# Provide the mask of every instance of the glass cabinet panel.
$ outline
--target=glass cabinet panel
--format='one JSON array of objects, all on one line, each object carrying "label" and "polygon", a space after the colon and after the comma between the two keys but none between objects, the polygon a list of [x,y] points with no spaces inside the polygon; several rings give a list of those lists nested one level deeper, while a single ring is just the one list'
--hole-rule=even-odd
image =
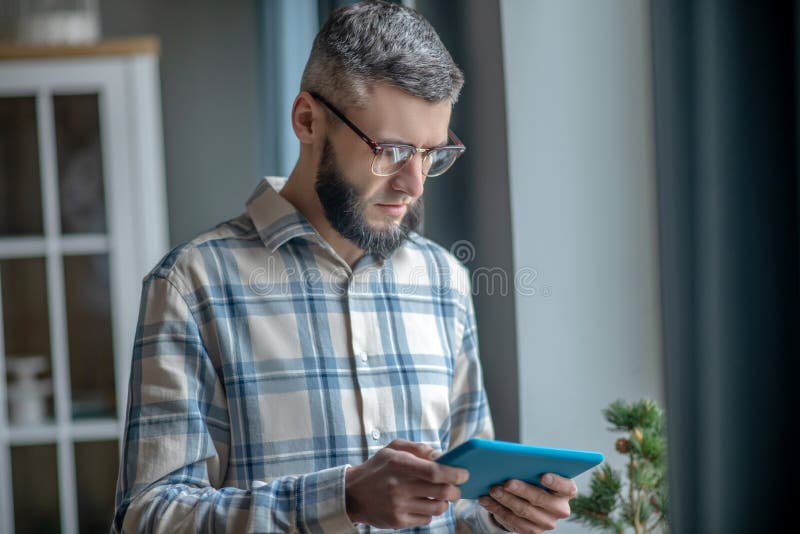
[{"label": "glass cabinet panel", "polygon": [[53,97],[53,108],[55,124],[62,234],[80,233],[104,233],[106,227],[99,110],[98,94],[84,94],[80,95],[57,95]]},{"label": "glass cabinet panel", "polygon": [[132,52],[106,54],[103,42],[85,49],[56,47],[44,57],[39,46],[32,58],[24,45],[9,51],[21,55],[0,60],[0,360],[0,411],[7,410],[0,435],[0,533],[107,532],[111,526],[119,458],[121,398],[125,397],[124,373],[117,373],[117,361],[129,367],[141,278],[129,273],[146,272],[168,249],[164,192],[158,45],[156,38],[138,37],[115,49]]},{"label": "glass cabinet panel", "polygon": [[38,135],[36,105],[36,99],[33,95],[23,97],[0,97],[0,236],[43,235],[42,200],[40,180]]},{"label": "glass cabinet panel", "polygon": [[67,322],[73,418],[114,417],[116,408],[114,380],[114,362],[112,338],[112,325],[110,295],[109,264],[107,255],[64,256],[65,291],[67,312]]},{"label": "glass cabinet panel", "polygon": [[79,532],[107,532],[113,520],[115,490],[117,474],[119,449],[116,441],[104,441],[102,442],[80,442],[75,444],[75,459],[78,505]]},{"label": "glass cabinet panel", "polygon": [[53,419],[52,383],[50,365],[50,338],[47,297],[45,260],[41,258],[0,260],[0,288],[2,292],[3,330],[5,343],[6,367],[8,378],[8,413],[11,425],[41,424]]},{"label": "glass cabinet panel", "polygon": [[15,533],[22,534],[57,533],[61,531],[60,523],[56,445],[45,445],[11,447],[11,454]]}]

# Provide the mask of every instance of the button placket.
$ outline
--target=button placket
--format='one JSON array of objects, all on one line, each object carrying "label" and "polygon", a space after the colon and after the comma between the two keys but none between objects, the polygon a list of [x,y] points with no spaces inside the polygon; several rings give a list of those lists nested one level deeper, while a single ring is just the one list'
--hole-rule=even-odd
[{"label": "button placket", "polygon": [[347,291],[348,307],[350,319],[351,350],[356,363],[354,371],[356,383],[362,399],[361,405],[361,427],[367,442],[367,447],[372,454],[381,447],[380,440],[382,436],[380,411],[377,405],[379,401],[373,378],[367,370],[366,365],[369,361],[369,342],[368,337],[371,327],[368,323],[370,319],[369,314],[361,311],[358,302],[364,296],[358,294],[354,287],[357,277],[354,277],[348,286]]}]

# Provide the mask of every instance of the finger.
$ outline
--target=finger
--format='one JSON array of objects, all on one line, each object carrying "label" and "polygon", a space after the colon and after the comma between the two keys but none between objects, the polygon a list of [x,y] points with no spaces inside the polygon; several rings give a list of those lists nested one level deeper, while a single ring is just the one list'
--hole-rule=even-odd
[{"label": "finger", "polygon": [[403,475],[418,478],[424,481],[436,484],[445,484],[460,485],[467,481],[469,477],[469,473],[466,469],[443,465],[429,460],[424,460],[404,451],[397,451],[389,461],[393,463],[401,471]]},{"label": "finger", "polygon": [[535,506],[526,500],[519,497],[499,487],[493,487],[490,493],[492,498],[504,507],[512,512],[515,517],[524,519],[537,526],[548,530],[555,528],[557,520],[561,518],[555,515],[548,510]]},{"label": "finger", "polygon": [[507,531],[512,532],[524,532],[515,527],[510,523],[505,521],[501,518],[499,514],[492,513],[491,514],[494,519],[501,527]]},{"label": "finger", "polygon": [[569,499],[574,498],[577,494],[577,487],[573,480],[555,474],[549,473],[544,475],[540,478],[540,482],[550,490]]},{"label": "finger", "polygon": [[450,484],[433,484],[422,482],[417,480],[409,481],[407,486],[409,495],[416,497],[422,497],[434,499],[441,501],[457,502],[461,497],[461,492],[459,488]]},{"label": "finger", "polygon": [[436,457],[432,456],[438,452],[427,444],[409,441],[402,439],[394,439],[387,447],[397,450],[400,450],[411,453],[420,458],[432,460]]},{"label": "finger", "polygon": [[486,509],[495,521],[499,523],[503,528],[509,531],[514,531],[515,529],[511,525],[506,523],[500,516],[500,510],[503,506],[487,495],[478,498],[478,503]]},{"label": "finger", "polygon": [[415,498],[407,501],[406,505],[402,508],[405,513],[430,516],[438,516],[443,514],[448,510],[450,503],[446,501],[436,500],[425,498]]},{"label": "finger", "polygon": [[492,498],[485,496],[479,498],[479,503],[494,516],[495,520],[499,523],[506,529],[513,532],[524,533],[541,533],[548,528],[539,526],[524,518],[518,516],[510,510]]},{"label": "finger", "polygon": [[568,498],[557,494],[553,494],[543,489],[524,482],[519,480],[510,480],[503,485],[503,489],[535,506],[542,508],[560,518],[568,517],[570,513]]}]

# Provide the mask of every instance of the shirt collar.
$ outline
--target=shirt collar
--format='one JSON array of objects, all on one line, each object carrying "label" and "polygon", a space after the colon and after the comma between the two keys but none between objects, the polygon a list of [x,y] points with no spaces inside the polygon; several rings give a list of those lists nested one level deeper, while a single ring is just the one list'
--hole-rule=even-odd
[{"label": "shirt collar", "polygon": [[[270,251],[274,252],[284,244],[295,238],[312,235],[316,237],[318,241],[330,247],[314,227],[296,207],[278,193],[289,179],[285,177],[267,176],[262,179],[246,203],[247,212],[254,224],[255,228],[261,239]],[[415,232],[411,232],[408,239],[419,243],[420,236]],[[393,255],[395,251],[386,258],[376,257],[377,264],[382,265],[384,260]],[[401,247],[406,246],[405,242]]]},{"label": "shirt collar", "polygon": [[273,252],[293,238],[310,235],[317,235],[317,231],[309,221],[287,200],[278,193],[286,183],[287,178],[269,176],[262,179],[246,203],[246,209],[260,237],[269,250]]}]

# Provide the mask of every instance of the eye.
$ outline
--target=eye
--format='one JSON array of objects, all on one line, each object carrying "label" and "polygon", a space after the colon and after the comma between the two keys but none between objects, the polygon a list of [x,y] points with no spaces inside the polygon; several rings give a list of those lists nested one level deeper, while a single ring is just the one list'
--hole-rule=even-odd
[{"label": "eye", "polygon": [[381,152],[375,155],[373,161],[373,172],[380,176],[389,176],[399,171],[413,156],[416,151],[413,147],[402,145],[390,145],[382,146]]},{"label": "eye", "polygon": [[461,150],[449,147],[450,148],[441,148],[432,150],[427,154],[428,167],[426,173],[429,176],[437,176],[447,171],[461,154]]}]

